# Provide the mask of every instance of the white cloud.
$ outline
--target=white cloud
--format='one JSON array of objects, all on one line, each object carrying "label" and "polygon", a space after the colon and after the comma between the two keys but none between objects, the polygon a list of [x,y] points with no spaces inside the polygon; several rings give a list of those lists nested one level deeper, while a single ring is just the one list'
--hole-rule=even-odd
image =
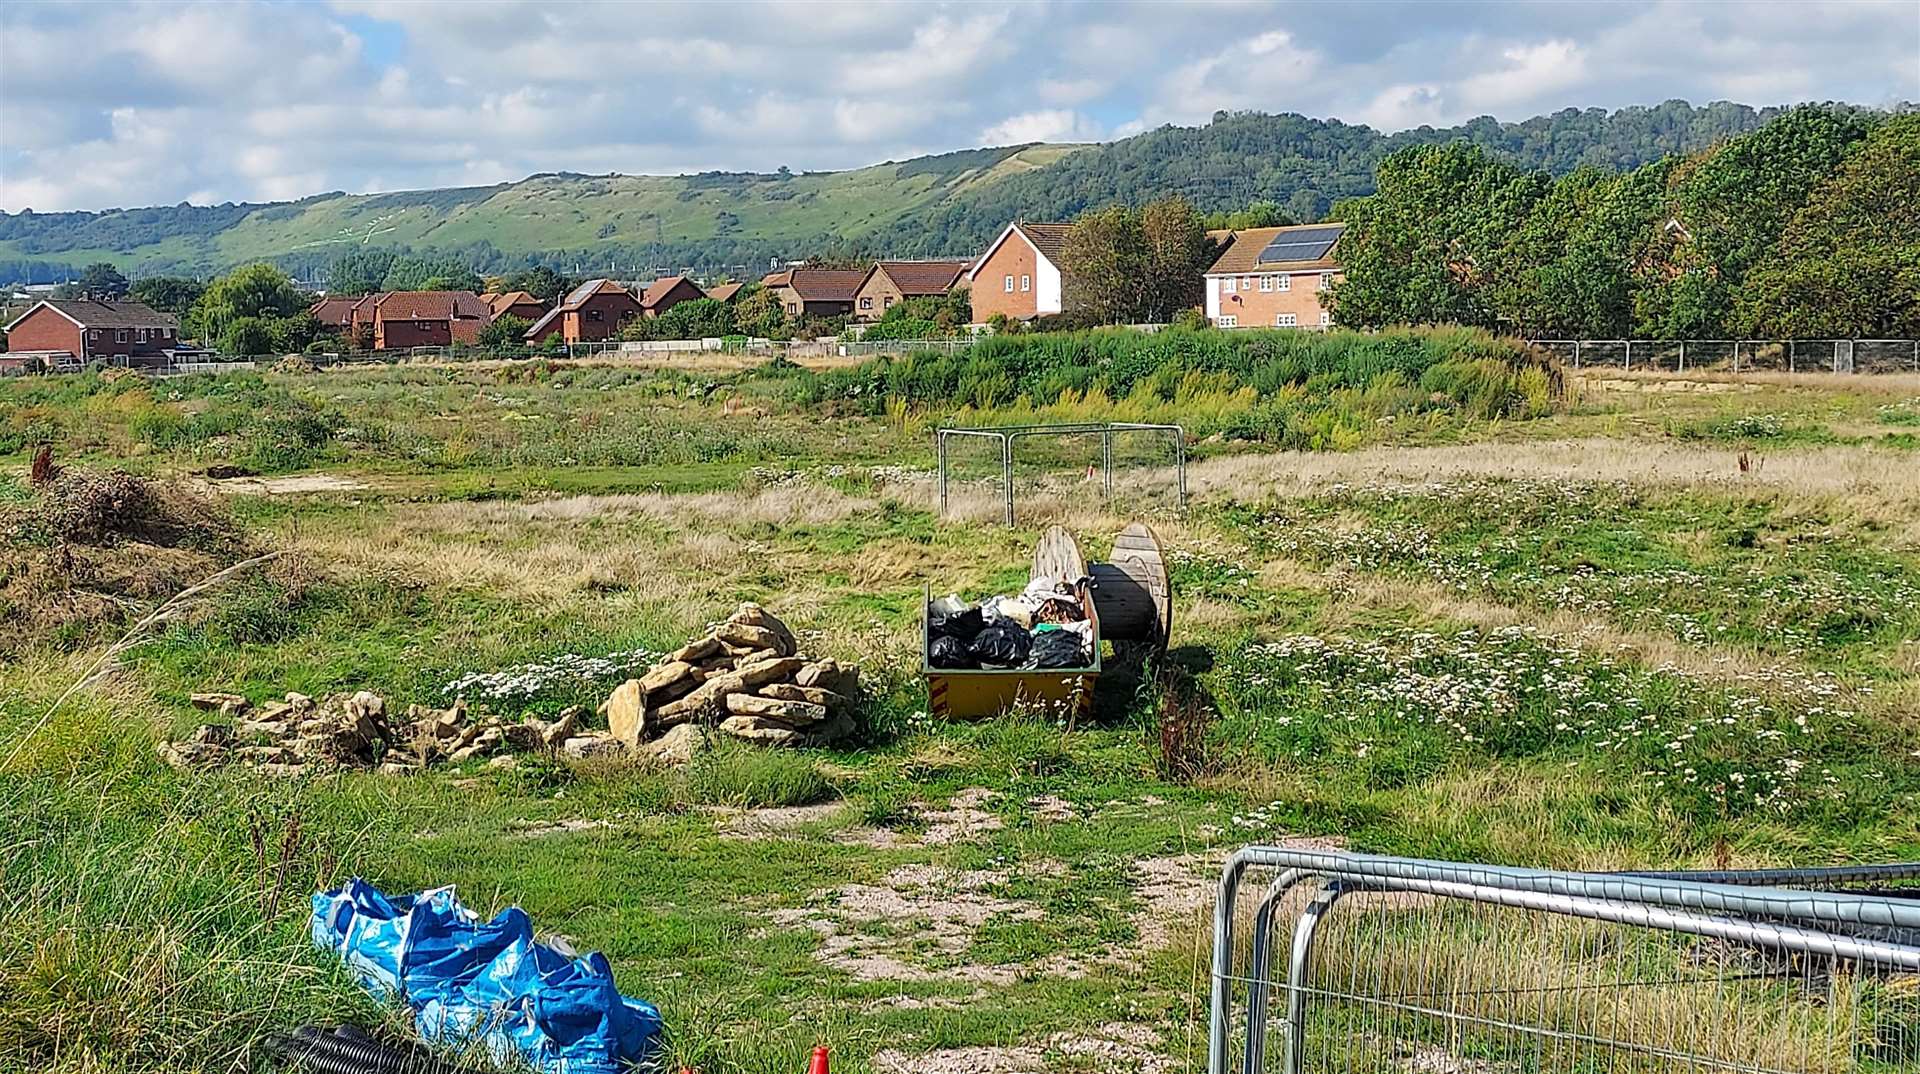
[{"label": "white cloud", "polygon": [[328,3],[217,2],[0,5],[0,209],[54,209],[291,197],[326,189],[371,190],[502,181],[541,171],[633,172],[846,167],[978,144],[1121,137],[1168,122],[1204,123],[1215,110],[1295,111],[1393,129],[1454,123],[1486,112],[1508,120],[1561,108],[1732,98],[1759,105],[1828,98],[1875,103],[1920,99],[1913,0],[1788,4],[1654,0],[1627,5],[1381,3],[1303,6],[1256,0],[1202,6],[1043,0],[837,5],[750,0],[614,5],[555,4],[549,0],[334,0]]},{"label": "white cloud", "polygon": [[981,144],[993,146],[1021,144],[1031,142],[1082,142],[1099,140],[1103,135],[1099,125],[1088,117],[1067,109],[1052,109],[1024,113],[1010,117],[982,131],[980,138]]}]

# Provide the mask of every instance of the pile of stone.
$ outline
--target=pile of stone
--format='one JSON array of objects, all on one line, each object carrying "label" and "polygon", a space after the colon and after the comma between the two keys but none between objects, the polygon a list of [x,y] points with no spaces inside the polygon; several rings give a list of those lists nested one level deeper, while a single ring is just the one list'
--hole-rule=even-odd
[{"label": "pile of stone", "polygon": [[391,715],[384,699],[368,690],[317,699],[296,693],[257,708],[244,696],[216,692],[190,695],[193,706],[232,722],[203,725],[184,741],[162,743],[160,753],[171,764],[182,769],[242,765],[276,775],[297,775],[310,767],[367,769],[395,775],[416,772],[436,762],[462,763],[481,756],[512,765],[511,754],[546,750],[577,759],[629,751],[672,763],[686,763],[710,732],[773,747],[815,745],[836,741],[853,731],[852,705],[859,692],[859,667],[804,655],[789,627],[755,603],[746,603],[714,630],[677,650],[642,676],[619,685],[602,707],[608,730],[587,729],[580,708],[564,709],[555,720],[506,721],[469,712],[464,700],[442,709],[410,704],[403,715]]},{"label": "pile of stone", "polygon": [[602,708],[613,738],[632,750],[676,762],[688,756],[706,729],[749,742],[777,746],[822,745],[843,738],[855,728],[851,709],[859,691],[859,668],[830,659],[814,659],[800,652],[795,636],[785,624],[757,604],[747,602],[707,634],[678,649],[640,678],[628,680],[615,689]]},{"label": "pile of stone", "polygon": [[581,757],[614,746],[608,738],[581,729],[581,709],[566,709],[554,721],[503,722],[493,717],[473,718],[462,701],[442,710],[413,704],[398,721],[390,718],[385,700],[368,690],[316,699],[297,693],[256,708],[242,695],[200,692],[189,698],[196,708],[230,719],[233,723],[201,725],[186,741],[162,743],[161,756],[178,768],[215,767],[238,764],[276,775],[296,775],[314,767],[374,769],[386,774],[408,774],[439,760],[457,762],[548,748]]}]

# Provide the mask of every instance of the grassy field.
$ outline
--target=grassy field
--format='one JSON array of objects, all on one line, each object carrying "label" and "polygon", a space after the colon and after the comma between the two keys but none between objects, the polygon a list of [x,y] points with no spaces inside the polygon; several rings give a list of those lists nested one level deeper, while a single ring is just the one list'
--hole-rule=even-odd
[{"label": "grassy field", "polygon": [[[1017,356],[1004,386],[962,367],[684,372],[612,364],[413,367],[145,382],[55,377],[0,384],[0,520],[12,533],[0,598],[0,1069],[241,1070],[260,1034],[307,1019],[383,1019],[306,940],[306,894],[355,874],[397,891],[452,883],[478,909],[523,905],[539,927],[610,955],[623,989],[662,1006],[675,1061],[716,1072],[801,1070],[814,1043],[833,1045],[836,1071],[1200,1069],[1205,1041],[1207,914],[1219,860],[1245,842],[1295,839],[1377,851],[1569,867],[1805,864],[1919,858],[1920,718],[1920,381],[1811,378],[1744,383],[1612,375],[1547,383],[1403,370],[1229,368],[1199,339],[1180,375],[1061,377],[1045,356]],[[671,649],[744,599],[766,603],[819,651],[861,662],[871,696],[858,742],[830,752],[715,751],[680,771],[614,761],[439,769],[418,779],[342,774],[291,781],[167,769],[153,744],[198,722],[188,692],[227,689],[256,699],[372,688],[396,704],[445,704],[451,685],[510,716],[598,701],[614,681],[568,677],[563,658]],[[1175,629],[1167,672],[1103,694],[1095,723],[1067,729],[1036,713],[951,725],[929,720],[915,644],[922,584],[978,596],[1020,585],[1040,524],[1061,520],[1097,555],[1131,518],[1147,518],[1174,555]],[[1189,423],[1194,502],[1178,511],[1147,447],[1110,505],[1086,481],[1087,443],[1034,452],[1020,528],[998,528],[986,460],[966,458],[952,519],[931,512],[934,425],[1100,417]],[[146,515],[113,499],[126,538],[88,538],[81,515],[49,517],[24,472],[39,443],[70,471],[122,470],[178,483]],[[225,563],[274,548],[284,555],[137,637],[99,684],[54,703],[142,613]],[[1191,749],[1166,756],[1160,725],[1209,714]],[[139,521],[203,499],[189,531]],[[212,465],[243,466],[253,477],[197,477]]]}]

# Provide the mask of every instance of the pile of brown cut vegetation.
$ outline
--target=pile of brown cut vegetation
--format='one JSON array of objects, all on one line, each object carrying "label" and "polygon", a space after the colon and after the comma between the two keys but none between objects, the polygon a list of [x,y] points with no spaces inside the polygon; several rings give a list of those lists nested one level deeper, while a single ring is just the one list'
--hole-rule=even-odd
[{"label": "pile of brown cut vegetation", "polygon": [[89,471],[57,469],[44,452],[34,460],[25,494],[0,505],[0,619],[13,628],[0,633],[0,652],[14,651],[37,639],[73,646],[95,640],[101,632],[132,621],[150,607],[245,556],[246,544],[231,516],[220,506],[178,484],[146,479],[119,470]]}]

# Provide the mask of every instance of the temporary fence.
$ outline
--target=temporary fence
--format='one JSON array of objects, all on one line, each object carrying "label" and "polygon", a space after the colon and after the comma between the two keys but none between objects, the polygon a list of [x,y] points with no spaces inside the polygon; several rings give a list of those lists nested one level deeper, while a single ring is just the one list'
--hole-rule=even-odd
[{"label": "temporary fence", "polygon": [[[1233,855],[1223,873],[1214,924],[1208,1072],[1394,1071],[1398,1074],[1642,1071],[1840,1072],[1920,1069],[1920,910],[1919,865],[1708,873],[1587,873],[1250,846]],[[1251,908],[1241,904],[1244,891],[1260,892]]]},{"label": "temporary fence", "polygon": [[1186,496],[1186,439],[1183,426],[1168,424],[1128,423],[1062,423],[975,427],[945,427],[935,430],[938,510],[942,517],[949,512],[950,440],[983,440],[997,444],[1004,523],[1011,528],[1016,522],[1016,445],[1022,439],[1036,437],[1056,438],[1099,437],[1100,449],[1099,473],[1103,497],[1111,498],[1114,491],[1116,438],[1129,434],[1146,434],[1169,441],[1173,450],[1173,463],[1177,504],[1184,507]]},{"label": "temporary fence", "polygon": [[1867,374],[1920,373],[1920,339],[1811,339],[1787,340],[1705,339],[1687,340],[1529,340],[1530,344],[1548,351],[1573,368],[1616,368],[1624,371],[1753,373],[1758,372]]}]

